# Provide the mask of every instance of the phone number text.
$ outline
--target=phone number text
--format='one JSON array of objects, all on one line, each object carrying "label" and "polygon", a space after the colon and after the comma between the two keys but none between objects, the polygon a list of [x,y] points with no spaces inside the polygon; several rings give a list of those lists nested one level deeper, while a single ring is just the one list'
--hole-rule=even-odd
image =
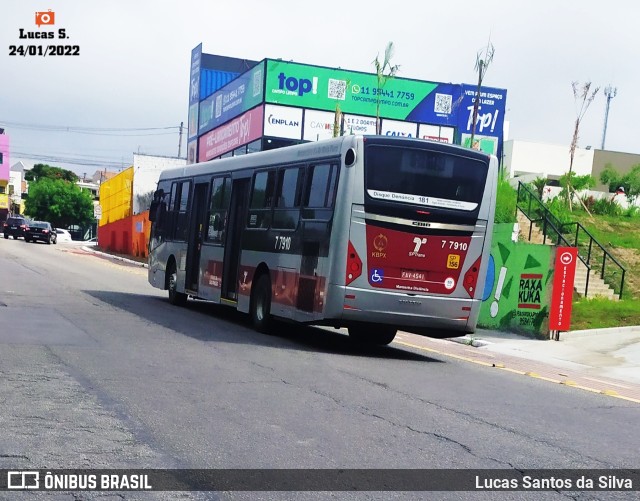
[{"label": "phone number text", "polygon": [[49,56],[80,56],[80,47],[77,45],[49,45],[45,46],[41,45],[9,45],[9,56],[40,56],[44,57]]}]

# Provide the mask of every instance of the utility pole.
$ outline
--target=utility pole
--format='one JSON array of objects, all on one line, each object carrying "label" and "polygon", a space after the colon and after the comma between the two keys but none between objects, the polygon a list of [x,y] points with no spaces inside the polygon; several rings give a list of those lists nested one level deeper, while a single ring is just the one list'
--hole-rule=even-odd
[{"label": "utility pole", "polygon": [[182,157],[181,156],[181,148],[183,129],[183,122],[181,122],[179,130],[179,137],[178,154],[178,158]]},{"label": "utility pole", "polygon": [[603,131],[601,149],[604,150],[605,148],[605,142],[607,129],[609,109],[610,107],[610,102],[612,98],[616,97],[617,93],[617,88],[612,88],[610,85],[605,88],[604,92],[607,99],[606,104],[604,124]]}]

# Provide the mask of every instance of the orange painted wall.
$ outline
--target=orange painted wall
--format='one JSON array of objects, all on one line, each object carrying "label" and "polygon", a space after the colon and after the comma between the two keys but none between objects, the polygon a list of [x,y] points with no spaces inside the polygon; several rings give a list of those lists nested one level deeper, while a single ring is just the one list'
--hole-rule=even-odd
[{"label": "orange painted wall", "polygon": [[98,243],[99,247],[108,251],[139,257],[147,257],[147,251],[151,224],[148,218],[148,210],[138,215],[126,217],[117,221],[99,226],[98,233]]}]

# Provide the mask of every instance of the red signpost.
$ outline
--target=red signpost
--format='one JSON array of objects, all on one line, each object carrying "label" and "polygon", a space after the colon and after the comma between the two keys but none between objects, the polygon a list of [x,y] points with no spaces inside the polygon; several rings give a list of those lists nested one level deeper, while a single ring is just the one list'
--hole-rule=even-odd
[{"label": "red signpost", "polygon": [[556,254],[555,267],[549,321],[549,328],[552,333],[555,332],[555,339],[558,340],[560,331],[568,331],[570,327],[575,272],[578,248],[574,247],[558,247]]}]

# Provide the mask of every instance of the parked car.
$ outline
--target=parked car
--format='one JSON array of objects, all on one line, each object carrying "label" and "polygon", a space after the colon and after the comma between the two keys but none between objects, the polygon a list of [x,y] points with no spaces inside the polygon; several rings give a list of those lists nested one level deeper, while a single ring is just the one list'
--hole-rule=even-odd
[{"label": "parked car", "polygon": [[24,216],[18,215],[16,216],[11,216],[4,222],[3,227],[4,238],[7,239],[11,236],[15,239],[20,237],[24,238],[26,228],[29,222]]},{"label": "parked car", "polygon": [[49,222],[39,221],[33,221],[28,224],[24,237],[26,242],[37,241],[41,240],[48,244],[57,244],[57,235],[56,230]]},{"label": "parked car", "polygon": [[56,228],[55,231],[57,235],[57,241],[60,242],[72,242],[72,238],[70,232],[67,230],[59,228]]}]

